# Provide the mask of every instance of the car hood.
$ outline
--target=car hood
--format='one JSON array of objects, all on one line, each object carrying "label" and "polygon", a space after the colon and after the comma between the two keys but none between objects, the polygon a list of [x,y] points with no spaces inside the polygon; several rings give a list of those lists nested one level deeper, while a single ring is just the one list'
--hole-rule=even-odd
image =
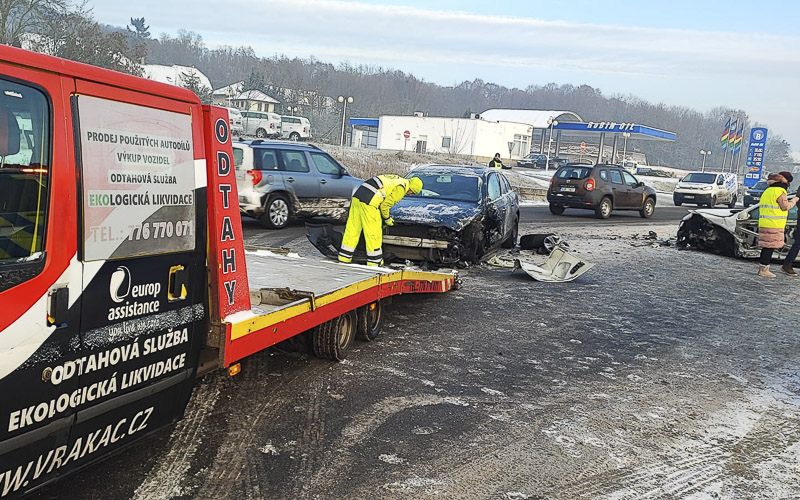
[{"label": "car hood", "polygon": [[698,214],[711,223],[718,226],[722,227],[731,233],[734,233],[736,228],[736,223],[738,219],[737,214],[741,212],[741,209],[700,209],[698,210],[689,210],[689,214],[682,219],[685,220],[691,218],[693,214]]},{"label": "car hood", "polygon": [[396,223],[423,225],[434,227],[445,227],[456,231],[460,231],[477,217],[482,211],[481,206],[476,203],[450,200],[437,201],[424,198],[405,198],[392,207],[391,214]]}]

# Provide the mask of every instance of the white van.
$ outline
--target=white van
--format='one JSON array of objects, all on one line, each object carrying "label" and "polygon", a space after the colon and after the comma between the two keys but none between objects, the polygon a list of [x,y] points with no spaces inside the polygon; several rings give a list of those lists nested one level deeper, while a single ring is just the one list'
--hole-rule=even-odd
[{"label": "white van", "polygon": [[690,172],[677,183],[673,195],[674,205],[681,206],[684,202],[701,206],[705,205],[712,208],[721,203],[727,205],[730,209],[734,208],[737,200],[738,182],[736,175],[732,173],[704,172]]},{"label": "white van", "polygon": [[244,135],[253,136],[260,138],[271,138],[273,139],[281,137],[281,117],[276,113],[257,111],[242,111],[242,115],[244,128]]},{"label": "white van", "polygon": [[228,107],[227,110],[228,110],[231,133],[234,136],[239,136],[244,135],[244,131],[243,118],[240,110],[236,108],[232,108]]},{"label": "white van", "polygon": [[282,129],[282,138],[294,141],[302,140],[306,141],[312,139],[309,120],[305,117],[293,116],[289,116],[281,115]]}]

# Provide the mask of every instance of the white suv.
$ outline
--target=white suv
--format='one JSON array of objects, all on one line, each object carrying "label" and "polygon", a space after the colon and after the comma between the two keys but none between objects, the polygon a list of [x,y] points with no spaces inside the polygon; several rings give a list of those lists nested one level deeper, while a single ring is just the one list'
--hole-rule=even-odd
[{"label": "white suv", "polygon": [[244,135],[255,136],[259,138],[281,138],[281,116],[275,113],[256,111],[242,111],[244,130]]},{"label": "white suv", "polygon": [[282,129],[282,138],[291,140],[292,141],[298,141],[302,140],[306,141],[312,138],[310,127],[310,123],[308,119],[304,117],[294,116],[289,116],[281,115]]}]

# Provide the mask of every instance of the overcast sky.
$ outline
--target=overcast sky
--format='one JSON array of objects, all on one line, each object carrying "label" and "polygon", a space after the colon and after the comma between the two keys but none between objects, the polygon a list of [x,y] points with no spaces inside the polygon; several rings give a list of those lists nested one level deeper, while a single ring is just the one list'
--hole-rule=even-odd
[{"label": "overcast sky", "polygon": [[655,103],[688,106],[704,112],[716,106],[745,109],[752,120],[768,127],[800,150],[800,11],[795,1],[618,0],[603,2],[592,0],[443,0],[362,0],[130,0],[93,0],[96,21],[124,27],[132,17],[145,17],[153,37],[165,33],[174,37],[180,27],[200,34],[208,47],[250,45],[259,56],[313,57],[331,63],[371,64],[404,71],[430,82],[448,86],[477,78],[509,87],[547,84],[587,84],[602,90],[605,95],[632,94]]}]

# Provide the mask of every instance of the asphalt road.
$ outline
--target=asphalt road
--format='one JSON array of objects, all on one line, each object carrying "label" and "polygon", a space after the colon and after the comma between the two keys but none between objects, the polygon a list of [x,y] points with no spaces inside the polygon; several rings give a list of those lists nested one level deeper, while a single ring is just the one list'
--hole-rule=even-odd
[{"label": "asphalt road", "polygon": [[[521,232],[544,229],[563,232],[575,254],[596,266],[572,283],[539,283],[520,273],[481,265],[462,271],[463,287],[443,295],[397,297],[388,305],[382,333],[374,343],[357,343],[346,361],[336,363],[274,349],[250,357],[236,378],[219,371],[199,380],[183,421],[136,446],[42,491],[36,498],[140,499],[205,498],[286,499],[438,498],[447,499],[777,499],[800,498],[800,358],[797,299],[800,280],[781,275],[771,280],[756,277],[756,263],[683,250],[633,236],[653,229],[661,240],[674,235],[678,219],[641,227],[638,216],[618,215],[604,222],[580,215],[553,218],[554,223],[540,226],[551,215],[534,206],[522,222]],[[248,243],[263,241],[308,255],[309,247],[297,224],[284,231],[264,231],[247,222]]]}]

